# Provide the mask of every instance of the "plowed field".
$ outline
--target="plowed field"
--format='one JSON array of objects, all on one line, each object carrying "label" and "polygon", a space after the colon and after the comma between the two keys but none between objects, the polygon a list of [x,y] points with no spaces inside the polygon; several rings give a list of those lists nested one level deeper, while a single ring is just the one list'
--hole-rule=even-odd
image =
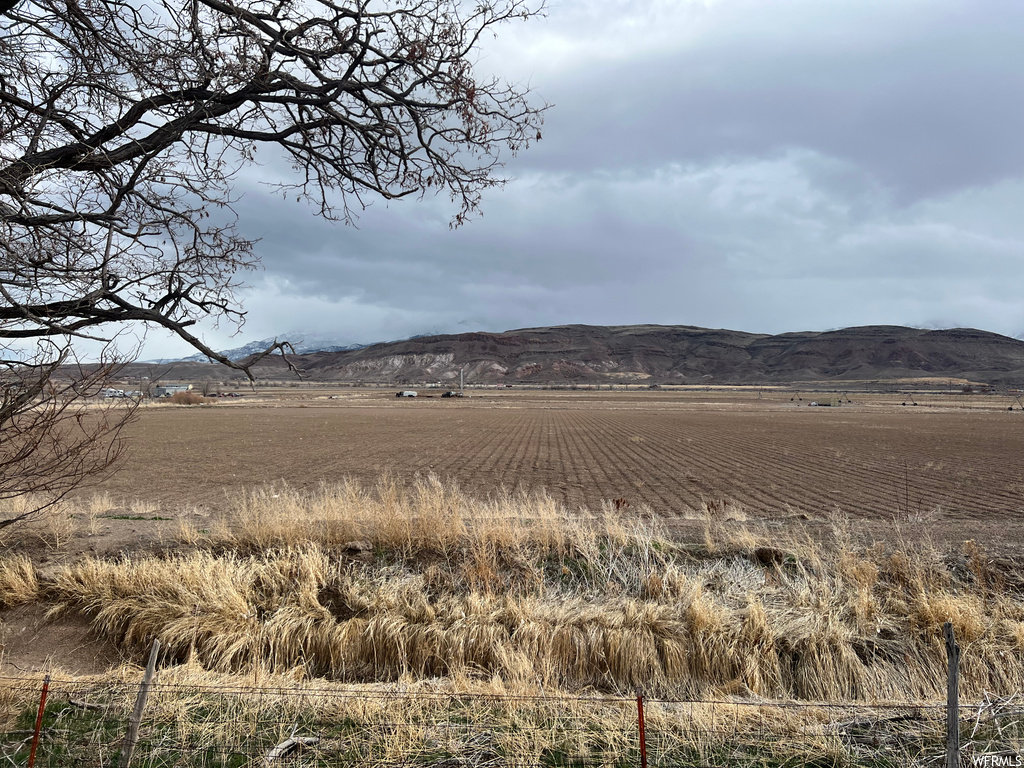
[{"label": "plowed field", "polygon": [[624,499],[632,510],[647,506],[660,517],[687,517],[707,503],[732,505],[751,517],[822,516],[838,510],[856,518],[939,517],[945,520],[1014,521],[1024,518],[1024,413],[1001,410],[971,410],[931,407],[901,409],[878,403],[825,408],[795,407],[788,399],[703,402],[663,393],[622,397],[601,393],[568,396],[530,394],[403,401],[377,393],[330,400],[323,398],[196,407],[146,409],[131,430],[134,445],[127,466],[103,487],[118,497],[157,501],[164,507],[193,504],[216,507],[238,489],[281,480],[303,488],[349,475],[370,482],[385,470],[404,478],[426,471],[453,478],[473,494],[486,495],[499,486],[541,488],[571,506],[599,507],[603,500]]}]

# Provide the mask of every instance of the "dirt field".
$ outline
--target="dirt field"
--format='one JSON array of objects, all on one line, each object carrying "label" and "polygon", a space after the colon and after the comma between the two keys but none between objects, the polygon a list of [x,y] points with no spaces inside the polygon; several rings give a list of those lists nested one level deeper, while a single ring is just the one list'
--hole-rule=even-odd
[{"label": "dirt field", "polygon": [[405,477],[431,472],[454,479],[473,494],[486,495],[498,487],[543,488],[567,505],[598,508],[603,501],[624,499],[630,510],[647,506],[657,515],[670,518],[688,517],[708,504],[754,518],[799,516],[818,520],[837,511],[856,518],[978,524],[1013,522],[1024,516],[1024,413],[990,399],[964,409],[954,399],[917,396],[920,407],[903,407],[904,395],[851,396],[841,407],[807,407],[812,396],[775,391],[759,399],[757,389],[727,392],[475,392],[463,399],[395,399],[392,392],[355,390],[284,390],[205,407],[157,407],[145,409],[131,429],[133,448],[124,469],[101,486],[116,498],[153,501],[166,510],[189,505],[217,508],[236,490],[281,480],[301,488],[349,476],[371,482],[384,470]]}]

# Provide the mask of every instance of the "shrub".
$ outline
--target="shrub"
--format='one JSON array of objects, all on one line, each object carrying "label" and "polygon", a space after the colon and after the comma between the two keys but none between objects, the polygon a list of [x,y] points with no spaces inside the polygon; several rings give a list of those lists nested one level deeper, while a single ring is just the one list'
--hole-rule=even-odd
[{"label": "shrub", "polygon": [[177,392],[170,396],[169,403],[177,405],[197,405],[206,403],[208,399],[200,395],[190,391]]}]

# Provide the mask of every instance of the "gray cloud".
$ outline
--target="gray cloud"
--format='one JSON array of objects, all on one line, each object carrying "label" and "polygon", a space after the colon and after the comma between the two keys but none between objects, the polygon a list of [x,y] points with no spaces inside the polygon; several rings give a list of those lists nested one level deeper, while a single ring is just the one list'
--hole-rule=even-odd
[{"label": "gray cloud", "polygon": [[639,50],[626,61],[599,61],[554,82],[550,97],[560,107],[552,112],[548,134],[554,140],[544,143],[524,161],[550,168],[628,167],[666,162],[704,162],[723,156],[750,156],[799,146],[852,162],[904,197],[916,197],[1019,175],[1024,167],[1024,106],[1014,95],[1024,91],[1024,70],[1019,65],[1024,6],[1007,3],[822,3],[784,0],[771,3],[715,3],[703,18],[704,35],[675,49]]},{"label": "gray cloud", "polygon": [[258,250],[266,271],[252,280],[248,338],[300,327],[364,341],[438,331],[491,330],[556,323],[682,323],[771,332],[873,323],[971,325],[1006,333],[1024,332],[1024,311],[1015,288],[1024,278],[1024,105],[1024,4],[997,1],[820,3],[814,0],[671,2],[553,2],[548,20],[514,26],[484,51],[479,66],[529,82],[554,104],[540,144],[508,164],[516,181],[485,196],[483,217],[454,232],[447,228],[452,208],[439,199],[372,205],[352,228],[317,220],[306,208],[270,195],[255,182],[288,172],[274,160],[245,173],[239,210],[245,231],[262,239]]}]

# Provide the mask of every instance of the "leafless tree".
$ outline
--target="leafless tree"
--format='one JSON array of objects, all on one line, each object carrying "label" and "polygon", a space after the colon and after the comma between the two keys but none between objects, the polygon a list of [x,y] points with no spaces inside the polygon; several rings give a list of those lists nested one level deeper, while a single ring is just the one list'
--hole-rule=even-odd
[{"label": "leafless tree", "polygon": [[66,348],[44,362],[0,360],[0,501],[27,495],[33,496],[36,505],[22,506],[18,512],[0,518],[0,530],[22,521],[62,498],[88,479],[97,478],[117,461],[125,447],[120,432],[135,412],[139,400],[101,400],[96,397],[120,367],[117,363],[102,362],[85,366],[73,365]]},{"label": "leafless tree", "polygon": [[[516,153],[538,138],[544,106],[532,104],[526,88],[475,74],[474,61],[481,39],[501,23],[539,12],[520,0],[165,0],[0,0],[0,355],[10,388],[0,412],[0,429],[38,413],[43,392],[82,338],[108,342],[118,324],[139,323],[167,328],[212,359],[250,374],[250,365],[230,361],[207,346],[191,329],[204,317],[240,323],[244,314],[236,299],[240,273],[257,267],[253,241],[240,234],[232,207],[238,171],[273,150],[291,163],[291,174],[276,186],[284,196],[307,201],[320,216],[348,222],[369,200],[446,192],[456,204],[453,225],[461,225],[478,207],[483,189],[502,183],[500,153]],[[0,443],[0,495],[30,490],[18,462],[5,463],[13,447]],[[98,382],[92,370],[63,395],[67,400]]]}]

